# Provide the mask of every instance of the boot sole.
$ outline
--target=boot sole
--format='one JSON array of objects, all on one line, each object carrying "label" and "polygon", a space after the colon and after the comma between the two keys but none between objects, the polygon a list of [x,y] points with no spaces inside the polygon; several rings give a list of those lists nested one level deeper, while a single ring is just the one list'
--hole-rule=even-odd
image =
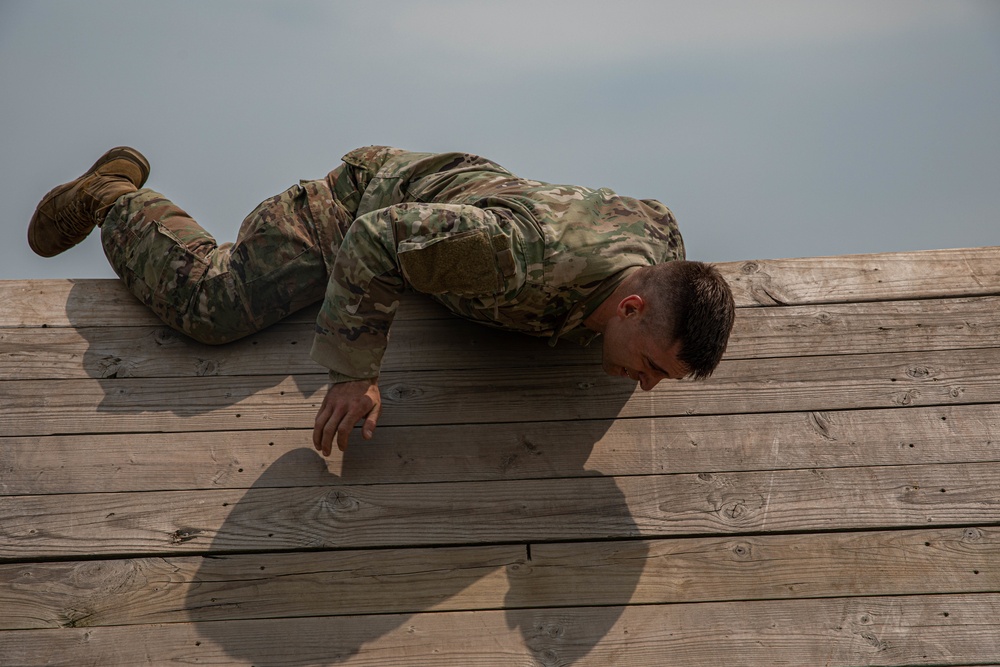
[{"label": "boot sole", "polygon": [[130,147],[120,146],[109,150],[96,161],[93,166],[82,175],[81,178],[86,176],[95,171],[100,167],[105,164],[116,159],[125,159],[130,161],[139,166],[141,171],[141,176],[140,180],[136,185],[137,188],[142,188],[150,173],[150,165],[146,158],[138,151]]}]

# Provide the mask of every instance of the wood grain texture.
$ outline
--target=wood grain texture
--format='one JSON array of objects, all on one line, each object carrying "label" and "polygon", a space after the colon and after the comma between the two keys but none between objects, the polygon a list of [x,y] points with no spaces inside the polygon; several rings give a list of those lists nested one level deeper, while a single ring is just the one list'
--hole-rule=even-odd
[{"label": "wood grain texture", "polygon": [[1000,370],[1000,247],[875,255],[738,262],[721,265],[740,305],[731,347],[709,381],[665,383],[649,394],[600,372],[599,352],[475,327],[417,296],[404,298],[382,379],[385,408],[375,439],[324,460],[310,449],[311,427],[327,376],[307,358],[315,306],[234,345],[200,346],[162,326],[115,281],[0,281],[0,536],[0,664],[125,666],[170,664],[464,666],[666,665],[955,667],[996,665],[1000,649]]},{"label": "wood grain texture", "polygon": [[994,528],[969,527],[929,530],[602,542],[468,547],[399,549],[220,556],[209,560],[198,557],[142,558],[0,565],[0,629],[17,629],[214,621],[291,617],[529,608],[864,596],[991,592],[1000,587],[1000,533]]},{"label": "wood grain texture", "polygon": [[[135,378],[229,376],[326,373],[309,357],[315,325],[311,323],[281,323],[234,343],[217,346],[199,344],[165,327],[17,328],[0,329],[0,370],[7,379]],[[405,320],[393,324],[393,339],[382,365],[385,371],[468,369],[527,368],[541,365],[591,365],[600,363],[600,346],[585,347],[565,343],[554,349],[543,339],[496,330],[452,317],[444,326],[442,320]]]},{"label": "wood grain texture", "polygon": [[372,440],[333,455],[325,465],[272,466],[279,458],[311,445],[311,429],[0,437],[0,495],[204,489],[243,489],[264,484],[277,487],[316,486],[333,483],[372,484],[577,477],[601,473],[612,476],[659,474],[1000,461],[1000,407],[994,403],[923,408],[723,415],[434,426],[379,426]]},{"label": "wood grain texture", "polygon": [[1000,293],[1000,247],[987,247],[913,252],[765,260],[729,263],[719,266],[732,288],[738,305],[798,305],[808,303],[834,303],[894,300],[912,298],[938,298],[955,296],[990,295]]},{"label": "wood grain texture", "polygon": [[829,667],[919,665],[982,665],[993,661],[1000,652],[1000,638],[994,622],[1000,611],[1000,596],[993,594],[879,597],[578,608],[283,619],[190,624],[165,624],[16,631],[0,634],[0,646],[16,665],[156,665],[165,664],[350,665],[354,667],[436,667],[447,664],[481,667],[547,667],[572,664],[588,667],[642,666],[715,667],[723,656],[732,665],[823,665]]},{"label": "wood grain texture", "polygon": [[[916,526],[985,525],[1000,523],[1000,499],[995,492],[1000,463],[820,469],[737,473],[636,476],[394,485],[354,485],[185,492],[115,493],[6,497],[0,510],[0,560],[25,560],[44,557],[75,558],[87,555],[230,552],[524,542],[771,532],[853,530]],[[281,462],[281,466],[324,465],[318,456],[306,450]]]},{"label": "wood grain texture", "polygon": [[[162,324],[155,315],[132,295],[118,279],[41,279],[37,280],[0,280],[0,302],[7,305],[0,313],[0,327],[71,327],[75,328],[121,326],[158,326]],[[401,304],[397,316],[400,320],[417,319],[438,319],[451,316],[438,304],[423,298],[406,298]],[[289,317],[286,322],[306,323],[315,321],[318,305],[305,308]]]},{"label": "wood grain texture", "polygon": [[[599,366],[536,368],[527,377],[523,369],[500,369],[486,377],[481,370],[432,371],[382,374],[380,381],[383,403],[382,425],[491,423],[771,412],[791,412],[991,403],[1000,402],[1000,347],[968,350],[724,361],[709,381],[662,382],[653,392],[640,392],[633,382],[604,375]],[[79,433],[164,432],[294,428],[311,428],[326,386],[326,375],[286,376],[250,376],[235,384],[230,378],[206,377],[194,383],[185,378],[84,380],[11,380],[0,383],[0,403],[8,420],[1,435],[45,435]]]},{"label": "wood grain texture", "polygon": [[[279,374],[303,374],[323,372],[309,357],[313,334],[313,321],[289,321],[227,346],[200,345],[165,327],[128,325],[83,327],[24,327],[0,328],[0,377],[7,379],[37,379],[237,376]],[[970,298],[811,306],[748,308],[739,311],[726,355],[726,359],[842,355],[874,350],[885,352],[993,348],[1000,339],[1000,296]],[[458,319],[402,319],[396,322],[382,369],[391,372],[437,369],[495,369],[596,364],[600,363],[600,344],[585,348],[566,342],[551,348],[546,340],[495,330]]]},{"label": "wood grain texture", "polygon": [[[1000,294],[1000,247],[986,247],[908,252],[765,260],[718,263],[718,267],[732,287],[738,306],[779,305],[800,305],[812,303],[837,303],[989,295]],[[0,281],[0,302],[11,304],[0,317],[0,326],[95,326],[120,325],[123,318],[134,319],[137,325],[155,323],[155,319],[116,280],[92,279],[88,280],[62,280]]]}]

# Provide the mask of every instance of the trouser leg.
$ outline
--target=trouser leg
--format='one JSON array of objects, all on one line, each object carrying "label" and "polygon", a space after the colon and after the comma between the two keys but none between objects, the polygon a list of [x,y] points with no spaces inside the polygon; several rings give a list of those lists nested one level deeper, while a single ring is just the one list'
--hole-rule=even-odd
[{"label": "trouser leg", "polygon": [[335,181],[341,167],[322,181],[307,181],[261,203],[242,223],[236,243],[218,245],[215,239],[178,206],[155,191],[144,189],[119,198],[102,225],[102,244],[111,265],[132,293],[150,308],[168,325],[202,342],[216,344],[232,341],[257,331],[323,298],[330,265],[354,213],[338,201],[328,184]]}]

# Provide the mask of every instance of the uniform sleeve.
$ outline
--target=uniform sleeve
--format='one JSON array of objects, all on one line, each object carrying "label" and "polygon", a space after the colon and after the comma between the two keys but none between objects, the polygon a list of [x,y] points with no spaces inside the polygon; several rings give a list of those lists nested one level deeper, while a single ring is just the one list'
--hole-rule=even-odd
[{"label": "uniform sleeve", "polygon": [[498,258],[498,251],[508,248],[492,230],[497,221],[491,212],[468,205],[405,203],[377,210],[357,218],[346,233],[333,267],[323,304],[318,315],[311,358],[330,370],[331,382],[341,382],[378,377],[388,340],[391,323],[398,307],[400,295],[407,286],[426,294],[450,294],[474,297],[491,296],[505,288],[505,271]]},{"label": "uniform sleeve", "polygon": [[383,211],[377,211],[357,219],[348,230],[340,247],[317,320],[311,355],[314,361],[329,369],[332,383],[377,377],[388,340],[389,331],[404,284],[397,266],[395,245],[391,225],[385,224]]}]

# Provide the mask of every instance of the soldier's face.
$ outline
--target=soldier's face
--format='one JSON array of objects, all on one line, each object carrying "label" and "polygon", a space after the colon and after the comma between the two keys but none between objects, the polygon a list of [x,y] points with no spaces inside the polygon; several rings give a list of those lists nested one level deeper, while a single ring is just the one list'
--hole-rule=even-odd
[{"label": "soldier's face", "polygon": [[643,325],[645,306],[640,297],[634,295],[622,300],[615,315],[605,328],[602,346],[602,365],[605,372],[614,376],[626,377],[638,383],[643,390],[649,391],[664,379],[681,379],[691,372],[677,357],[680,350],[680,341],[666,341]]}]

